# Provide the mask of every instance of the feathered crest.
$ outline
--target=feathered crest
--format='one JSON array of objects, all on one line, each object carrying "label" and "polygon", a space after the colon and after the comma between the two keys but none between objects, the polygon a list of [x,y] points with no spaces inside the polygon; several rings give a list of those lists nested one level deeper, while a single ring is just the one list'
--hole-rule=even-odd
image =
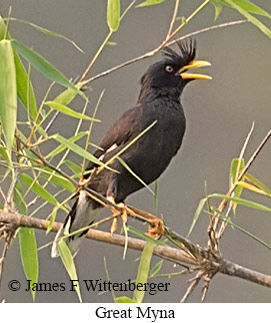
[{"label": "feathered crest", "polygon": [[175,52],[175,51],[168,47],[163,48],[163,53],[165,57],[174,63],[181,66],[182,65],[186,65],[188,64],[195,59],[196,53],[196,41],[192,39],[189,40],[191,41],[184,42],[178,41],[176,42],[179,49],[179,52]]}]

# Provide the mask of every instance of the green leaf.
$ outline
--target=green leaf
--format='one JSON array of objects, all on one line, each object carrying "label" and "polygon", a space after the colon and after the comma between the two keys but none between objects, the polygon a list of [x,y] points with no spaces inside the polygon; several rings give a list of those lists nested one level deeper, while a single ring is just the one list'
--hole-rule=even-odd
[{"label": "green leaf", "polygon": [[222,0],[231,7],[235,9],[249,21],[253,24],[259,29],[266,35],[270,38],[271,38],[271,30],[265,26],[262,22],[250,14],[241,6],[239,4],[239,0],[235,2],[236,1],[230,0]]},{"label": "green leaf", "polygon": [[70,192],[74,192],[75,191],[75,187],[74,186],[68,179],[57,173],[53,170],[50,168],[45,168],[41,169],[42,173],[48,178],[50,178],[50,181],[67,190]]},{"label": "green leaf", "polygon": [[1,16],[0,17],[0,40],[7,39],[5,38],[9,39],[7,33],[7,31],[5,23]]},{"label": "green leaf", "polygon": [[58,103],[54,101],[48,101],[44,103],[48,106],[49,106],[54,109],[59,111],[64,114],[74,118],[77,118],[90,121],[100,122],[100,120],[96,119],[93,118],[77,112],[66,106],[62,104]]},{"label": "green leaf", "polygon": [[25,69],[21,60],[16,51],[14,51],[14,59],[16,71],[17,90],[17,94],[19,98],[23,105],[29,113],[33,120],[35,120],[37,116],[37,106],[36,99],[32,83],[28,74]]},{"label": "green leaf", "polygon": [[[70,279],[74,281],[75,286],[74,288],[77,294],[79,301],[82,302],[82,300],[80,290],[79,281],[77,277],[77,274],[76,269],[72,255],[69,249],[64,240],[65,239],[60,239],[60,240],[57,245],[59,254],[61,259],[68,274],[70,278]],[[77,284],[76,282],[77,280]]]},{"label": "green leaf", "polygon": [[66,139],[60,135],[55,135],[51,137],[53,138],[60,143],[64,145],[68,148],[74,152],[78,155],[90,161],[95,164],[105,167],[113,171],[110,167],[107,166],[98,159],[93,155],[79,146],[72,142]]},{"label": "green leaf", "polygon": [[[108,267],[107,269],[106,257],[104,257],[104,265],[106,277],[108,281],[111,281],[109,274]],[[111,289],[111,294],[113,298],[113,301],[116,302],[116,298],[114,290],[115,289]]]},{"label": "green leaf", "polygon": [[0,121],[2,125],[4,135],[8,153],[10,157],[15,133],[17,116],[17,97],[16,76],[16,72],[13,51],[10,40],[1,40],[0,43]]},{"label": "green leaf", "polygon": [[[136,285],[143,284],[147,283],[149,274],[150,264],[152,258],[153,252],[155,245],[154,243],[148,241],[144,247],[143,251],[142,252],[141,259],[139,265],[137,274]],[[134,292],[133,299],[134,301],[138,303],[142,303],[145,293],[144,288],[143,287],[141,291],[139,288],[136,288]]]},{"label": "green leaf", "polygon": [[[36,100],[32,84],[30,80],[29,76],[26,71],[21,60],[15,50],[14,53],[14,60],[16,72],[17,92],[17,94],[21,101],[23,105],[29,112],[30,116],[34,119],[36,118],[37,113],[37,109]],[[10,40],[10,36],[8,32],[6,31],[6,27],[4,21],[0,15],[0,40],[2,40],[6,35],[6,39]]]},{"label": "green leaf", "polygon": [[120,296],[122,297],[117,297],[115,300],[116,303],[137,303],[132,299],[131,298],[124,296]]},{"label": "green leaf", "polygon": [[21,213],[19,214],[26,215],[27,213],[27,206],[24,199],[24,196],[22,188],[20,183],[19,180],[16,184],[14,192],[14,200],[16,207],[16,209]]},{"label": "green leaf", "polygon": [[209,195],[209,198],[215,198],[224,199],[230,201],[232,201],[238,204],[243,205],[247,207],[267,212],[271,212],[271,208],[261,204],[248,200],[235,197],[231,197],[226,195],[213,193],[215,194],[213,194]]},{"label": "green leaf", "polygon": [[[232,2],[236,5],[240,7],[244,10],[251,13],[264,16],[270,18],[271,18],[270,14],[260,7],[253,3],[248,0],[232,0]],[[214,1],[220,1],[225,4],[231,7],[233,7],[225,0],[211,0]]]},{"label": "green leaf", "polygon": [[108,0],[107,3],[107,23],[110,30],[111,31],[117,31],[119,27],[120,19],[120,0]]},{"label": "green leaf", "polygon": [[[20,248],[21,259],[25,275],[27,280],[31,280],[31,284],[29,285],[33,286],[33,284],[38,282],[39,268],[39,266],[37,248],[35,233],[33,228],[26,228],[22,227],[19,232],[19,236]],[[32,296],[34,300],[36,291],[31,290]]]},{"label": "green leaf", "polygon": [[202,210],[207,200],[208,199],[205,198],[201,199],[199,203],[193,218],[192,223],[190,227],[188,232],[187,237],[189,237],[193,230],[198,220]]},{"label": "green leaf", "polygon": [[115,46],[118,44],[115,42],[109,41],[105,44],[111,46]]},{"label": "green leaf", "polygon": [[137,5],[137,7],[141,7],[150,6],[162,3],[163,2],[168,1],[166,0],[147,0],[141,3],[142,4]]},{"label": "green leaf", "polygon": [[0,146],[0,154],[2,157],[7,163],[8,165],[10,161],[10,159],[7,152],[6,148],[2,146]]},{"label": "green leaf", "polygon": [[268,195],[271,195],[271,190],[264,184],[259,180],[250,174],[246,173],[245,175],[245,179],[252,184],[264,192]]},{"label": "green leaf", "polygon": [[163,264],[163,260],[161,260],[158,262],[157,263],[151,270],[150,273],[150,277],[153,277],[160,272],[161,269]]},{"label": "green leaf", "polygon": [[[60,145],[53,150],[47,155],[46,154],[46,159],[53,157],[57,155],[62,152],[62,151],[66,149],[66,146],[64,145]],[[77,141],[86,135],[88,133],[81,131],[83,132],[80,132],[74,136],[70,137],[68,140],[72,142],[76,142]],[[80,170],[80,167],[79,168]]]},{"label": "green leaf", "polygon": [[12,40],[12,45],[15,50],[21,55],[42,74],[49,79],[65,87],[71,88],[72,89],[78,92],[78,91],[74,85],[57,69],[48,61],[32,49],[31,49],[20,42],[16,40]]},{"label": "green leaf", "polygon": [[25,24],[27,24],[34,28],[40,32],[49,36],[50,36],[62,39],[70,43],[78,50],[82,53],[84,53],[84,51],[73,41],[67,37],[61,34],[50,30],[46,28],[40,26],[28,21],[16,18],[7,18],[10,20],[16,21]]},{"label": "green leaf", "polygon": [[128,226],[127,229],[128,231],[145,240],[148,242],[154,243],[155,245],[160,246],[167,246],[167,244],[165,242],[157,240],[155,240],[144,233],[142,232],[138,229],[132,226]]},{"label": "green leaf", "polygon": [[[57,215],[57,213],[60,208],[63,209],[64,207],[64,212],[65,210],[68,215],[69,210],[62,205],[65,204],[65,200],[64,202],[60,203],[56,206],[53,209],[50,215],[49,216],[50,219],[48,227],[47,226],[46,234],[48,234],[51,230],[55,222],[55,219]],[[64,234],[69,234],[69,232],[64,232]],[[67,228],[67,224],[66,223],[65,229]],[[69,225],[68,226],[69,228]]]},{"label": "green leaf", "polygon": [[73,171],[75,173],[73,174],[77,174],[80,175],[81,173],[81,167],[73,162],[69,160],[66,160],[65,163],[69,169]]},{"label": "green leaf", "polygon": [[83,84],[81,83],[79,83],[75,85],[75,86],[77,90],[76,90],[69,88],[65,90],[57,96],[54,100],[54,102],[64,105],[68,105],[75,97],[78,93]]},{"label": "green leaf", "polygon": [[212,207],[213,210],[219,215],[222,220],[229,224],[234,228],[245,234],[250,237],[270,250],[271,250],[271,246],[266,243],[266,242],[261,239],[243,228],[232,222],[232,220],[223,213],[221,212],[216,208]]},{"label": "green leaf", "polygon": [[271,195],[262,190],[251,184],[243,181],[239,181],[238,183],[238,187],[239,186],[248,190],[252,191],[252,192],[264,195],[268,195],[266,196],[271,197]]},{"label": "green leaf", "polygon": [[55,197],[50,193],[36,181],[32,178],[26,174],[21,174],[20,177],[21,180],[26,186],[31,188],[31,190],[43,199],[52,204],[53,205],[57,205],[59,204]]},{"label": "green leaf", "polygon": [[[245,166],[245,162],[244,159],[236,158],[238,159],[233,159],[231,163],[230,174],[229,185],[230,189],[237,181],[239,174],[241,173]],[[234,196],[238,198],[241,196],[243,189],[241,186],[236,186],[234,193]],[[237,203],[234,203],[233,206],[233,212],[236,213]]]},{"label": "green leaf", "polygon": [[216,21],[219,16],[222,10],[222,6],[220,2],[220,0],[213,0],[210,2],[214,5],[215,11],[215,19]]}]

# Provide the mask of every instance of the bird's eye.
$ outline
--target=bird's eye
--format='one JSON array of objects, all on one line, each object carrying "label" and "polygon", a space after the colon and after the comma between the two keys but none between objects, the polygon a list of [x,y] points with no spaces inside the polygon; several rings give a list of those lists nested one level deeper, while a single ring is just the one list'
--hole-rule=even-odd
[{"label": "bird's eye", "polygon": [[167,65],[165,68],[166,71],[170,73],[173,72],[174,69],[173,68],[171,65]]}]

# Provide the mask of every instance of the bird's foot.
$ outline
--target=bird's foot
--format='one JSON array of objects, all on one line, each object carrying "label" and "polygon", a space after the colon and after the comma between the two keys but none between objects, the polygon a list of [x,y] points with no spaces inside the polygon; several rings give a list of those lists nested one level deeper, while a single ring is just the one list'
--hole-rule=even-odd
[{"label": "bird's foot", "polygon": [[121,202],[116,204],[114,198],[111,196],[110,196],[106,198],[108,199],[108,200],[116,205],[120,210],[117,210],[113,207],[111,207],[114,217],[115,216],[112,222],[112,224],[110,230],[111,235],[112,235],[116,232],[118,223],[118,219],[120,216],[123,224],[124,225],[126,225],[128,217],[128,215],[132,215],[133,213],[133,211],[128,208],[125,204]]},{"label": "bird's foot", "polygon": [[154,239],[159,239],[164,233],[165,232],[164,225],[163,221],[160,219],[155,217],[150,221],[152,222],[148,230],[147,235]]},{"label": "bird's foot", "polygon": [[150,213],[143,211],[131,206],[127,207],[135,214],[137,214],[141,216],[147,220],[150,223],[148,231],[146,234],[152,238],[154,239],[158,239],[165,233],[164,224],[163,220],[160,219]]}]

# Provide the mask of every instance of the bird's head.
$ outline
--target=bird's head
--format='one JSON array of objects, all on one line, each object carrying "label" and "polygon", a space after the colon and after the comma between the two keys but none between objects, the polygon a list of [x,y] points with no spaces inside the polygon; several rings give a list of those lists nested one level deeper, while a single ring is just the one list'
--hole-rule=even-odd
[{"label": "bird's head", "polygon": [[164,59],[150,66],[146,73],[145,73],[141,79],[142,90],[149,88],[164,92],[173,92],[180,95],[185,85],[192,80],[199,79],[211,79],[210,76],[202,74],[188,73],[187,70],[210,65],[209,62],[201,60],[195,60],[196,52],[196,45],[194,40],[189,42],[177,42],[178,48],[178,52],[173,51],[171,48],[167,47],[163,49]]}]

